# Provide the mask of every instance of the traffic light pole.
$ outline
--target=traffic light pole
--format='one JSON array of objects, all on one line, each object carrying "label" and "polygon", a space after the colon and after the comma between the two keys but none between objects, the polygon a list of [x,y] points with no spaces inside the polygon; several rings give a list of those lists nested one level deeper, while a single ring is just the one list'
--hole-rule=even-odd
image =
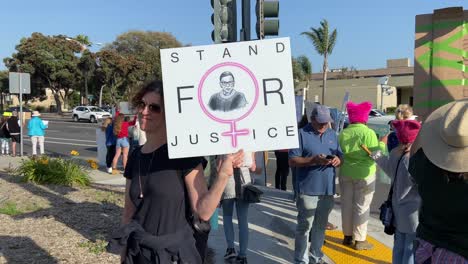
[{"label": "traffic light pole", "polygon": [[250,41],[251,39],[251,14],[250,16],[251,8],[251,4],[250,0],[242,0],[242,37],[241,41]]}]

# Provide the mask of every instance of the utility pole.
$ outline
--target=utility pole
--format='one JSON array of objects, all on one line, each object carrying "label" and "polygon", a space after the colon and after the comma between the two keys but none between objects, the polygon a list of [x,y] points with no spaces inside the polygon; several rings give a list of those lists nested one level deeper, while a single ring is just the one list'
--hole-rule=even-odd
[{"label": "utility pole", "polygon": [[251,8],[251,1],[249,0],[242,0],[242,22],[241,37],[241,41],[250,41],[251,39],[251,14],[250,16]]}]

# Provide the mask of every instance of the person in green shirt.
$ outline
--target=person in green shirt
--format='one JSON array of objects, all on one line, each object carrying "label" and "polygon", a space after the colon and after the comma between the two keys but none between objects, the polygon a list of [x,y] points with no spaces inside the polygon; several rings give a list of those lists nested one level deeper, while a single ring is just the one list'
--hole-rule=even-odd
[{"label": "person in green shirt", "polygon": [[341,192],[342,226],[344,235],[343,245],[352,246],[357,250],[368,250],[374,247],[366,240],[367,234],[367,226],[371,204],[375,190],[375,182],[376,164],[363,149],[361,145],[365,145],[370,151],[380,150],[386,153],[386,138],[385,136],[380,143],[375,132],[366,125],[372,105],[369,101],[358,104],[349,101],[346,106],[348,113],[350,124],[347,128],[343,130],[339,137],[339,141],[343,154],[344,161],[341,167],[339,180]]}]

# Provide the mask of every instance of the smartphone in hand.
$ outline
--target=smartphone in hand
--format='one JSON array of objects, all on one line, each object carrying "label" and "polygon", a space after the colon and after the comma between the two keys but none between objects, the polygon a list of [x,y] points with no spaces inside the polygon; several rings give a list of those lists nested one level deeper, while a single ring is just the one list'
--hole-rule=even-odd
[{"label": "smartphone in hand", "polygon": [[326,159],[333,159],[336,157],[333,155],[328,155],[327,154]]}]

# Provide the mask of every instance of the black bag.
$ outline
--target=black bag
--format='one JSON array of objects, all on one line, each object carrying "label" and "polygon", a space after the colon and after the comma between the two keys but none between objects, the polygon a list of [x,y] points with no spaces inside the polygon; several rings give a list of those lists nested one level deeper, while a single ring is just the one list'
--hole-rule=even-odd
[{"label": "black bag", "polygon": [[250,203],[261,203],[260,198],[263,193],[263,192],[253,185],[252,184],[248,184],[244,186],[243,191],[242,198],[245,202]]},{"label": "black bag", "polygon": [[394,179],[389,192],[387,200],[383,202],[379,209],[380,209],[380,213],[379,218],[384,226],[384,233],[388,234],[389,235],[394,235],[396,229],[394,225],[393,226],[394,219],[394,215],[392,205],[393,188],[397,178],[397,174],[400,163],[406,152],[404,152],[398,161],[394,176]]},{"label": "black bag", "polygon": [[391,201],[391,197],[390,200],[386,200],[380,207],[380,216],[379,218],[384,226],[384,232],[389,235],[393,235],[395,232],[395,228],[393,225],[394,216]]}]

